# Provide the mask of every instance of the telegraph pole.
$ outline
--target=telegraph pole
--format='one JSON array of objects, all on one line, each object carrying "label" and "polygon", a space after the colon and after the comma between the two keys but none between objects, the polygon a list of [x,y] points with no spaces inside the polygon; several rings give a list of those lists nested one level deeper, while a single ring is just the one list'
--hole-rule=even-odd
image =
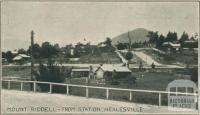
[{"label": "telegraph pole", "polygon": [[131,49],[131,37],[130,39],[129,30],[128,32],[129,44],[129,52]]},{"label": "telegraph pole", "polygon": [[34,31],[32,29],[31,34],[31,49],[30,53],[31,59],[31,81],[35,80],[33,76],[34,67],[34,63],[33,52],[34,38]]}]

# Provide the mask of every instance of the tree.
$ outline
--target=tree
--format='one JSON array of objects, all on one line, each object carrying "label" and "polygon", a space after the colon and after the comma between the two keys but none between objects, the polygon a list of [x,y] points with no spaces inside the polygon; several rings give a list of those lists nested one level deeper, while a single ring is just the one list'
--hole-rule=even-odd
[{"label": "tree", "polygon": [[43,44],[42,42],[41,51],[42,57],[47,58],[51,58],[56,55],[58,54],[58,50],[48,42],[44,42]]},{"label": "tree", "polygon": [[4,52],[2,52],[2,58],[6,58],[6,53]]},{"label": "tree", "polygon": [[130,61],[133,57],[133,55],[131,51],[128,51],[125,56],[125,59],[129,60],[128,61],[127,67],[128,66],[129,68],[129,63]]},{"label": "tree", "polygon": [[[42,53],[41,50],[42,50],[39,44],[38,45],[37,43],[33,45],[33,47],[32,54],[35,59],[38,59],[42,57]],[[27,51],[28,54],[30,54],[31,49],[31,45]]]},{"label": "tree", "polygon": [[169,31],[166,38],[166,42],[173,42],[178,40],[177,33],[175,32],[171,32]]},{"label": "tree", "polygon": [[191,68],[190,72],[191,74],[191,80],[196,83],[198,82],[198,68],[196,66],[195,68]]},{"label": "tree", "polygon": [[111,38],[107,37],[106,40],[105,42],[104,40],[104,44],[106,44],[106,46],[112,46],[112,42]]},{"label": "tree", "polygon": [[118,43],[116,46],[118,50],[123,50],[127,48],[127,45],[124,43]]},{"label": "tree", "polygon": [[[49,82],[62,83],[65,81],[65,77],[68,76],[70,76],[71,70],[70,68],[68,69],[63,66],[56,66],[52,64],[48,64],[50,63],[48,62],[47,66],[44,66],[44,65],[40,63],[38,71],[34,71],[34,75],[36,76],[36,80],[39,81]],[[52,92],[57,92],[62,93],[66,92],[66,88],[57,86],[52,86]],[[41,91],[49,91],[49,85],[43,84],[38,84],[38,87],[39,85]],[[51,63],[53,63],[52,61]]]},{"label": "tree", "polygon": [[158,31],[155,32],[151,31],[150,32],[149,31],[147,36],[149,39],[149,43],[155,43],[157,41],[158,37]]},{"label": "tree", "polygon": [[155,69],[155,64],[153,62],[151,65],[152,69]]},{"label": "tree", "polygon": [[26,54],[26,50],[25,50],[22,48],[18,50],[18,54]]},{"label": "tree", "polygon": [[183,46],[184,42],[185,41],[189,40],[189,37],[187,33],[185,32],[184,31],[180,39],[179,40],[180,44],[181,42],[181,46]]},{"label": "tree", "polygon": [[12,62],[13,57],[14,59],[14,53],[13,55],[11,51],[7,51],[5,55],[5,59],[6,58],[8,62]]},{"label": "tree", "polygon": [[125,57],[127,60],[131,60],[133,57],[132,51],[131,53],[130,51],[126,53]]},{"label": "tree", "polygon": [[165,37],[161,34],[156,42],[156,48],[161,49],[162,47],[162,45],[165,41]]}]

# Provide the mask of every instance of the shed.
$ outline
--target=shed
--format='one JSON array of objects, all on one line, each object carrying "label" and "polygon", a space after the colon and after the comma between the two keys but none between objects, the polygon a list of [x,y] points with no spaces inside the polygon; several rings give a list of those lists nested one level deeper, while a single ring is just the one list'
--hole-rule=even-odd
[{"label": "shed", "polygon": [[72,77],[78,78],[81,77],[88,77],[89,75],[89,68],[75,68],[77,69],[72,69],[71,76]]},{"label": "shed", "polygon": [[101,66],[95,71],[96,75],[95,73],[95,78],[100,79],[107,77],[111,77],[116,76],[124,77],[129,75],[131,74],[131,70],[126,67],[127,66],[113,65],[103,65]]}]

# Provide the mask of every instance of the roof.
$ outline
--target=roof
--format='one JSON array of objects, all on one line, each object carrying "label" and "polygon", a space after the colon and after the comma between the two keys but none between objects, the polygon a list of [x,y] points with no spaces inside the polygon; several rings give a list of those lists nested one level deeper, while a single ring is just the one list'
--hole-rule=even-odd
[{"label": "roof", "polygon": [[193,43],[198,41],[192,40],[187,40],[183,42],[188,43]]},{"label": "roof", "polygon": [[89,71],[89,69],[87,68],[82,68],[80,69],[72,69],[72,71],[79,71],[77,72],[85,71]]},{"label": "roof", "polygon": [[173,47],[180,47],[181,46],[180,43],[176,43],[168,42],[164,42],[163,45],[169,45]]},{"label": "roof", "polygon": [[14,60],[21,60],[23,58],[30,58],[30,56],[23,54],[19,54],[12,59]]},{"label": "roof", "polygon": [[[119,66],[113,65],[103,65],[98,68],[100,68],[104,71],[114,72],[113,71],[115,70],[117,72],[130,72],[132,71],[125,66],[121,66],[117,65]],[[98,70],[97,68],[96,72]]]}]

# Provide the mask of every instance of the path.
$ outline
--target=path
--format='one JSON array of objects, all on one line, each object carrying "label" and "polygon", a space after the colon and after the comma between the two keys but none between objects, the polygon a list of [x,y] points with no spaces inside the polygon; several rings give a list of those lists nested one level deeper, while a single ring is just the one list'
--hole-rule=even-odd
[{"label": "path", "polygon": [[129,61],[125,59],[123,55],[122,57],[122,54],[117,50],[115,51],[117,54],[121,59],[123,63],[127,64],[128,62]]},{"label": "path", "polygon": [[148,55],[142,52],[136,51],[132,51],[132,53],[136,55],[144,61],[149,65],[151,65],[153,62],[156,66],[160,66],[163,65],[153,59]]}]

